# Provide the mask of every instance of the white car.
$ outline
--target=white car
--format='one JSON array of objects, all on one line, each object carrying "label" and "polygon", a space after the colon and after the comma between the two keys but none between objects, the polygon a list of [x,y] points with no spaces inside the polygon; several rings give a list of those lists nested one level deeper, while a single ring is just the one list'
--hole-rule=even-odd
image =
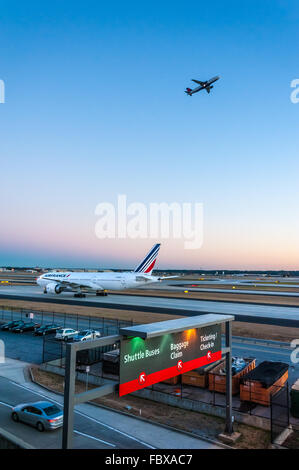
[{"label": "white car", "polygon": [[93,330],[82,330],[84,331],[80,331],[74,338],[74,341],[83,341],[97,339],[101,337],[101,333],[99,331]]},{"label": "white car", "polygon": [[61,340],[67,341],[67,340],[72,338],[76,336],[79,332],[78,331],[71,328],[60,328],[56,333],[55,338]]}]

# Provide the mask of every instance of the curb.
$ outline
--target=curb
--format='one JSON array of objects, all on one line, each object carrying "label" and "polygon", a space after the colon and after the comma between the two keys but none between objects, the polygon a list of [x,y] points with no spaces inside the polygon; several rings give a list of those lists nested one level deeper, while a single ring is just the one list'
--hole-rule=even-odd
[{"label": "curb", "polygon": [[7,440],[9,442],[22,449],[34,449],[36,448],[26,442],[7,431],[2,428],[0,428],[0,436]]}]

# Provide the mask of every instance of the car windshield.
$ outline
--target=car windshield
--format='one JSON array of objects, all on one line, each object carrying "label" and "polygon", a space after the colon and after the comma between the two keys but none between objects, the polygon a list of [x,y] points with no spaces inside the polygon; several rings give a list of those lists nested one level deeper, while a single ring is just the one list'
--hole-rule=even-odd
[{"label": "car windshield", "polygon": [[90,333],[88,332],[90,331],[80,331],[78,334],[78,336],[84,336]]},{"label": "car windshield", "polygon": [[49,406],[45,408],[44,407],[44,411],[48,417],[49,416],[59,413],[61,411],[56,405],[52,405],[50,406]]}]

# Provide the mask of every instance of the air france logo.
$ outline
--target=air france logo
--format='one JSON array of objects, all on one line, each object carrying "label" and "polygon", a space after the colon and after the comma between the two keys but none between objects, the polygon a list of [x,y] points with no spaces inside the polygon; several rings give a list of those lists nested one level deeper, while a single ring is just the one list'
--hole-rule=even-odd
[{"label": "air france logo", "polygon": [[51,277],[60,278],[68,277],[70,275],[65,274],[61,274],[55,273],[53,274],[49,274],[45,275],[45,277],[46,279]]}]

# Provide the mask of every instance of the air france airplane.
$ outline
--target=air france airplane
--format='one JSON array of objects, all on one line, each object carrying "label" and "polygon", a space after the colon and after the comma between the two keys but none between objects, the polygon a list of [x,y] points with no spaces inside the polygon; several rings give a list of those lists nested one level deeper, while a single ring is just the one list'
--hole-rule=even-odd
[{"label": "air france airplane", "polygon": [[[64,291],[70,291],[75,292],[74,297],[86,297],[81,289],[95,291],[97,295],[107,295],[107,290],[121,290],[140,287],[150,283],[156,282],[169,277],[156,277],[151,274],[154,268],[160,247],[160,244],[155,244],[148,254],[133,272],[115,272],[97,273],[75,272],[53,272],[44,274],[36,279],[37,284],[44,288],[44,293],[59,294]],[[172,278],[177,276],[168,276]]]}]

